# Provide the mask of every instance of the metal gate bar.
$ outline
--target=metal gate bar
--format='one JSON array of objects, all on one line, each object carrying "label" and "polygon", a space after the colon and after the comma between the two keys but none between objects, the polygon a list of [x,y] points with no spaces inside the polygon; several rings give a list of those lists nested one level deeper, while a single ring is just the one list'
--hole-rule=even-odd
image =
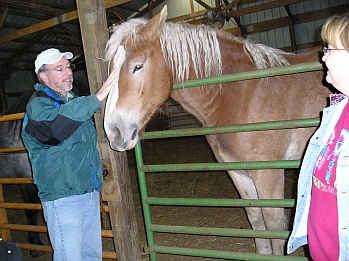
[{"label": "metal gate bar", "polygon": [[[282,161],[248,162],[201,163],[154,165],[144,165],[140,142],[135,147],[136,162],[140,187],[145,224],[145,228],[150,252],[150,260],[157,261],[156,253],[172,254],[202,257],[242,260],[307,260],[307,258],[290,256],[274,256],[246,253],[238,253],[221,251],[161,246],[155,245],[154,236],[154,232],[167,233],[178,233],[208,235],[227,236],[231,236],[236,235],[246,237],[283,238],[287,238],[290,231],[259,231],[235,229],[207,228],[198,227],[158,225],[152,224],[150,210],[150,205],[170,205],[193,206],[218,206],[251,207],[255,206],[266,207],[294,207],[295,200],[269,200],[215,199],[163,198],[148,197],[145,173],[149,172],[172,171],[196,171],[219,170],[287,168],[299,168],[300,161]],[[319,125],[319,118],[312,119],[302,119],[290,121],[282,121],[263,123],[242,124],[227,126],[221,126],[205,128],[197,128],[181,130],[175,130],[151,132],[144,133],[142,139],[177,137],[200,135],[221,134],[229,132],[254,131],[283,129],[301,127],[315,127]],[[213,77],[191,81],[181,84],[174,85],[173,89],[177,89],[244,80],[254,79],[287,74],[321,70],[323,66],[318,62],[293,65],[228,75]]]},{"label": "metal gate bar", "polygon": [[166,198],[150,197],[146,197],[146,203],[152,205],[162,205],[185,206],[201,206],[224,207],[287,207],[291,208],[295,206],[295,199],[227,199],[205,198]]},{"label": "metal gate bar", "polygon": [[199,86],[208,85],[218,84],[226,82],[234,82],[238,81],[255,79],[268,77],[285,75],[298,73],[315,71],[323,69],[323,65],[319,62],[310,62],[308,63],[299,64],[277,67],[264,69],[238,73],[218,76],[188,81],[188,82],[176,84],[173,87],[174,90],[185,88],[195,87]]},{"label": "metal gate bar", "polygon": [[159,172],[166,171],[164,172],[193,171],[205,171],[228,170],[245,170],[268,169],[282,169],[299,168],[300,164],[300,160],[280,160],[278,161],[266,161],[244,162],[229,162],[207,163],[195,163],[177,164],[155,165],[142,165],[141,170],[145,172]]},{"label": "metal gate bar", "polygon": [[257,254],[245,253],[234,252],[220,251],[212,250],[198,249],[182,248],[162,246],[154,246],[152,249],[158,253],[171,254],[190,256],[203,257],[216,258],[234,260],[251,260],[264,261],[268,260],[277,261],[302,261],[309,260],[306,258],[291,256],[277,256]]},{"label": "metal gate bar", "polygon": [[283,231],[261,230],[242,229],[222,228],[199,227],[187,226],[182,226],[160,225],[151,225],[150,228],[153,232],[172,233],[182,234],[201,235],[220,236],[233,237],[233,236],[237,237],[268,238],[272,239],[274,238],[287,239],[290,234],[290,231]]},{"label": "metal gate bar", "polygon": [[320,118],[308,118],[306,119],[299,119],[278,121],[264,122],[253,123],[245,124],[238,124],[221,126],[207,127],[194,128],[178,130],[171,130],[161,131],[147,132],[143,133],[142,138],[145,139],[155,139],[177,137],[195,136],[202,135],[218,134],[231,133],[244,132],[255,131],[272,130],[276,130],[298,128],[306,128],[311,127],[318,126],[320,122]]}]

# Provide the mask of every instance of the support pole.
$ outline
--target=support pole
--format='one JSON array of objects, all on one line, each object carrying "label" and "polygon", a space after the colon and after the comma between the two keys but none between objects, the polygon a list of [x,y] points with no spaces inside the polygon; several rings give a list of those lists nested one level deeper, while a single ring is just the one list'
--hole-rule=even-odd
[{"label": "support pole", "polygon": [[6,96],[6,92],[4,82],[4,80],[1,76],[0,79],[0,103],[1,107],[0,109],[0,113],[5,112],[8,108],[8,106]]},{"label": "support pole", "polygon": [[[132,194],[130,183],[126,153],[112,151],[107,143],[103,128],[103,111],[95,114],[95,120],[97,132],[99,139],[99,147],[104,165],[108,166],[108,171],[102,191],[103,200],[108,201],[109,210],[114,240],[115,250],[119,261],[141,261],[141,252],[139,246],[139,239]],[[76,0],[83,43],[87,72],[91,93],[96,93],[102,83],[107,77],[107,64],[102,60],[106,43],[109,37],[106,19],[105,9],[103,0]],[[106,105],[104,101],[103,108]]]},{"label": "support pole", "polygon": [[[0,226],[1,226],[8,223],[7,213],[5,208],[1,208],[0,211]],[[0,229],[0,238],[3,240],[7,241],[11,241],[11,239],[10,230],[6,229]],[[1,183],[0,186],[0,203],[4,203],[3,188]]]}]

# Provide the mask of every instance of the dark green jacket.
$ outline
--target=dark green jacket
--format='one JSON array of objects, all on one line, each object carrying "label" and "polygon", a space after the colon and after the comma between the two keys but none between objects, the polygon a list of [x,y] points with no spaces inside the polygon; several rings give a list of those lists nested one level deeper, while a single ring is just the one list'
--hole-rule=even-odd
[{"label": "dark green jacket", "polygon": [[50,201],[65,197],[84,194],[95,190],[99,191],[103,183],[102,170],[102,165],[99,153],[96,147],[97,140],[97,136],[95,128],[91,118],[95,112],[101,109],[101,103],[95,95],[83,97],[77,97],[74,95],[72,100],[68,102],[64,99],[60,98],[56,92],[42,84],[36,84],[34,87],[36,91],[28,102],[22,129],[22,138],[28,152],[33,171],[34,181],[38,188],[39,192],[39,196],[42,201]]}]

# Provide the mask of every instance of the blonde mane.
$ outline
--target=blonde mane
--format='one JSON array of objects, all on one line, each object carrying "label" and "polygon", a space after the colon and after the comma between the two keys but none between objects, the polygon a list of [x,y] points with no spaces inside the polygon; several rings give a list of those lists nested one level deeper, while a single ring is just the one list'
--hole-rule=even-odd
[{"label": "blonde mane", "polygon": [[[252,63],[259,69],[280,66],[289,64],[288,60],[282,55],[287,54],[279,49],[275,49],[262,44],[256,44],[249,40],[245,40],[235,37],[229,33],[210,28],[203,25],[196,26],[186,23],[176,23],[166,22],[160,40],[164,57],[172,71],[173,78],[174,82],[184,82],[188,80],[189,76],[190,66],[194,69],[195,77],[200,78],[222,75],[222,61],[218,38],[218,35],[222,37],[231,39],[233,41],[241,41],[245,51]],[[106,61],[112,60],[119,45],[125,42],[130,41],[135,42],[139,31],[149,20],[137,17],[119,25],[114,25],[111,29],[112,34],[106,46]]]}]

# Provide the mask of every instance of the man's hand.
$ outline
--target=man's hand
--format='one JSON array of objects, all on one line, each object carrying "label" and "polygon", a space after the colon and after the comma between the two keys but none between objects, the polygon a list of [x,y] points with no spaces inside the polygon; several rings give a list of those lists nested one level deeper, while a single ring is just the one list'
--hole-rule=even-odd
[{"label": "man's hand", "polygon": [[96,95],[99,100],[102,101],[107,97],[110,91],[113,86],[117,85],[119,79],[120,69],[125,59],[125,50],[123,46],[119,46],[115,55],[113,62],[113,69],[107,79],[103,84],[101,88],[97,91]]},{"label": "man's hand", "polygon": [[97,91],[96,96],[97,97],[99,101],[103,101],[107,96],[109,93],[111,89],[119,79],[120,68],[114,68],[110,74],[107,79],[103,84],[99,90]]}]

